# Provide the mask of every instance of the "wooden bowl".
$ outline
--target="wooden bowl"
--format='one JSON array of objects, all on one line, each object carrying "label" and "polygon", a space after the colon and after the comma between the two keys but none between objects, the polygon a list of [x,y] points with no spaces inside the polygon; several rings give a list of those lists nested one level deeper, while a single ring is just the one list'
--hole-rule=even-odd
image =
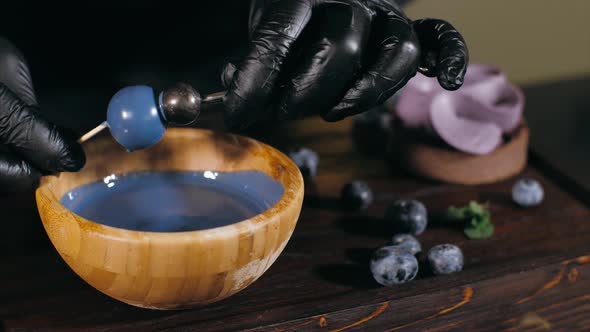
[{"label": "wooden bowl", "polygon": [[[169,129],[161,142],[149,149],[128,153],[109,136],[94,139],[84,145],[88,161],[82,172],[43,177],[36,192],[36,198],[42,222],[51,241],[65,262],[83,279],[98,290],[116,299],[135,306],[156,309],[178,309],[199,306],[221,300],[245,288],[257,279],[272,265],[284,248],[294,230],[302,205],[304,188],[302,176],[296,165],[286,156],[272,147],[249,138],[196,129]],[[111,227],[85,219],[65,208],[59,200],[67,192],[79,186],[100,180],[109,175],[145,170],[220,171],[259,170],[283,184],[284,194],[276,204],[259,215],[227,226],[195,231],[169,233],[136,231]]]},{"label": "wooden bowl", "polygon": [[418,176],[442,182],[469,185],[487,184],[503,180],[516,175],[522,171],[527,163],[527,157],[529,137],[529,129],[524,121],[510,137],[509,140],[488,155],[472,155],[451,148],[405,130],[400,127],[396,127],[392,145],[391,156],[407,171]]}]

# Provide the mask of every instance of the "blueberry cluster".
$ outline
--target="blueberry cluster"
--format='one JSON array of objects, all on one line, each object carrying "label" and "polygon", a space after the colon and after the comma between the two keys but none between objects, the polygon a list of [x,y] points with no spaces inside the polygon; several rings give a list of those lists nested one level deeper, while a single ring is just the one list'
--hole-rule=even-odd
[{"label": "blueberry cluster", "polygon": [[[421,243],[414,237],[426,231],[428,220],[428,213],[424,204],[416,200],[409,200],[405,199],[394,202],[386,211],[384,220],[399,233],[393,236],[391,244],[375,251],[371,259],[370,268],[374,278],[380,285],[389,286],[405,283],[414,279],[418,272],[418,262],[415,256],[422,252]],[[451,207],[444,213],[443,218],[447,222],[454,223],[467,222],[465,233],[470,239],[484,239],[492,236],[494,228],[490,221],[490,214],[486,207],[476,202],[470,202],[467,206],[459,208]],[[427,252],[426,258],[433,275],[451,274],[461,271],[464,265],[464,257],[461,249],[453,244],[440,244],[433,247]],[[531,207],[540,204],[544,197],[544,192],[540,183],[532,179],[521,179],[515,183],[512,189],[512,197],[515,203],[523,207]]]},{"label": "blueberry cluster", "polygon": [[[375,280],[380,284],[386,286],[391,286],[408,282],[415,278],[419,270],[419,264],[416,256],[422,253],[422,247],[416,236],[422,234],[428,226],[428,212],[425,205],[421,202],[413,199],[402,199],[394,202],[385,212],[384,221],[396,232],[389,245],[380,248],[373,253],[370,263],[370,269]],[[484,239],[493,236],[494,228],[490,221],[490,214],[485,205],[475,202],[471,202],[467,205],[459,208],[451,207],[442,215],[445,222],[456,224],[465,223],[465,234],[471,239]],[[464,257],[461,249],[453,244],[439,244],[428,250],[426,259],[431,270],[434,275],[441,275],[459,272],[463,269]],[[366,181],[355,180],[345,184],[341,190],[340,197],[343,207],[349,210],[365,211],[374,201],[373,193]],[[520,206],[529,207],[541,204],[545,193],[539,182],[531,179],[521,179],[514,184],[512,191],[512,198]],[[306,147],[290,151],[289,156],[297,165],[305,177],[316,177],[319,158],[316,152]]]},{"label": "blueberry cluster", "polygon": [[[419,265],[416,256],[422,252],[422,246],[415,236],[424,232],[427,226],[428,220],[427,210],[424,204],[416,200],[398,200],[389,207],[385,214],[385,220],[397,231],[404,232],[394,235],[390,245],[381,248],[374,252],[371,261],[370,268],[374,278],[378,283],[384,286],[391,286],[404,283],[413,280],[418,273]],[[452,244],[441,244],[430,249],[427,254],[428,261],[430,268],[435,275],[455,273],[461,271],[463,267],[463,255],[460,248]]]}]

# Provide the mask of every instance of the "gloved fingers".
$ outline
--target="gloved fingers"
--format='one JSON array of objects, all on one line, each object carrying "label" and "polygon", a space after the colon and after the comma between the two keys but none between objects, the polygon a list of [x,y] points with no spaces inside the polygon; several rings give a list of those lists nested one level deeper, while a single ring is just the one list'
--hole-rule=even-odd
[{"label": "gloved fingers", "polygon": [[233,63],[229,62],[224,66],[221,76],[221,81],[224,88],[228,89],[232,83],[233,77],[237,68],[236,67]]},{"label": "gloved fingers", "polygon": [[362,52],[369,36],[371,21],[369,14],[364,8],[341,3],[333,3],[314,10],[314,17],[301,37],[302,41],[302,53],[297,58],[294,70],[288,73],[282,72],[288,76],[285,86],[281,88],[279,100],[276,107],[277,117],[282,120],[294,119],[301,115],[315,113],[324,113],[336,104],[341,96],[354,80],[361,66]]},{"label": "gloved fingers", "polygon": [[36,106],[37,102],[34,91],[30,72],[27,64],[22,54],[11,42],[4,38],[0,37],[0,81],[5,85],[23,101],[27,105],[32,106]]},{"label": "gloved fingers", "polygon": [[7,151],[0,151],[0,184],[2,191],[9,191],[11,192],[27,190],[35,186],[40,178],[41,174],[40,172],[27,162],[22,160],[16,156]]},{"label": "gloved fingers", "polygon": [[75,139],[61,132],[57,126],[48,122],[40,117],[33,107],[29,107],[2,83],[0,83],[0,144],[8,147],[17,155],[30,163],[40,171],[52,173],[63,171],[76,171],[83,167],[85,160],[85,155],[80,145],[76,143]]},{"label": "gloved fingers", "polygon": [[267,113],[271,95],[283,64],[290,51],[292,45],[310,19],[312,9],[310,1],[304,0],[277,0],[268,5],[253,34],[250,47],[245,58],[237,67],[233,76],[224,100],[225,106],[225,120],[228,127],[232,129],[244,129],[264,116],[260,113]]},{"label": "gloved fingers", "polygon": [[265,9],[271,2],[273,0],[251,0],[250,3],[249,13],[248,28],[249,36],[252,37],[257,27],[260,22]]},{"label": "gloved fingers", "polygon": [[449,23],[443,20],[437,19],[422,19],[414,22],[413,26],[419,39],[422,50],[420,72],[430,77],[436,76],[441,86],[448,90],[455,90],[462,86],[469,59],[468,50],[464,39],[460,33]]},{"label": "gloved fingers", "polygon": [[322,117],[327,121],[337,121],[349,116],[363,112],[381,104],[407,83],[416,73],[419,60],[420,51],[418,41],[408,21],[394,12],[389,12],[383,19],[383,37],[374,61],[346,93],[339,104],[334,107]]}]

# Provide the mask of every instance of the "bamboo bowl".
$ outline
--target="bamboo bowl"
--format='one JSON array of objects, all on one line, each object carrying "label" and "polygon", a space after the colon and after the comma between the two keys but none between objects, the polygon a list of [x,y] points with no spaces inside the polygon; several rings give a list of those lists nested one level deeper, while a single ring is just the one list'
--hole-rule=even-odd
[{"label": "bamboo bowl", "polygon": [[[42,222],[51,241],[65,262],[85,281],[104,294],[134,306],[155,309],[180,309],[200,306],[227,298],[251,284],[271,266],[285,247],[295,227],[303,202],[303,179],[296,165],[286,156],[272,147],[249,138],[197,129],[169,129],[161,142],[149,149],[128,153],[109,136],[94,139],[84,145],[88,161],[83,171],[43,177],[35,195]],[[136,231],[111,227],[85,219],[65,208],[60,202],[60,198],[73,188],[100,180],[109,175],[146,170],[202,171],[207,170],[227,171],[254,170],[262,171],[284,185],[284,194],[276,204],[259,215],[227,226],[195,231],[169,233]]]}]

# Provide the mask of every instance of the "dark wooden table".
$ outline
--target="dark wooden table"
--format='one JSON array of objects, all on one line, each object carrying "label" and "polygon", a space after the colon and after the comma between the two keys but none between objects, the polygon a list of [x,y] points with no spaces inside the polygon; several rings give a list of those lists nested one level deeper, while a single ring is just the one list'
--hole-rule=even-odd
[{"label": "dark wooden table", "polygon": [[[321,155],[321,166],[315,182],[308,184],[305,205],[295,232],[284,252],[266,274],[244,291],[224,301],[197,310],[181,311],[153,311],[140,309],[120,303],[94,290],[74,274],[54,251],[44,234],[30,193],[20,195],[4,194],[0,197],[2,215],[3,249],[0,255],[0,328],[10,331],[44,328],[51,330],[149,331],[166,329],[181,331],[255,330],[274,331],[386,331],[410,330],[425,331],[498,331],[590,330],[590,211],[584,186],[571,187],[577,182],[557,167],[550,167],[556,161],[546,159],[542,144],[523,175],[539,179],[546,190],[546,200],[539,207],[527,209],[517,208],[510,200],[511,180],[489,185],[471,187],[434,183],[409,176],[377,157],[369,157],[356,152],[350,136],[350,120],[331,125],[315,118],[290,125],[276,145],[293,140],[317,150]],[[469,240],[457,229],[430,227],[419,239],[426,250],[439,243],[455,243],[463,249],[466,259],[464,271],[448,276],[432,276],[424,266],[415,281],[397,287],[385,288],[374,283],[368,269],[368,256],[374,248],[387,244],[391,235],[380,228],[380,219],[389,203],[400,197],[411,197],[423,201],[431,211],[476,200],[489,202],[496,229],[494,237],[487,240]],[[342,185],[350,179],[363,179],[369,182],[375,194],[376,201],[365,214],[352,214],[339,210],[337,198]],[[538,86],[527,90],[530,104],[539,109],[527,109],[536,142],[549,133],[539,125],[537,113],[550,120],[542,98],[551,100],[553,89],[564,95],[567,85]]]}]

